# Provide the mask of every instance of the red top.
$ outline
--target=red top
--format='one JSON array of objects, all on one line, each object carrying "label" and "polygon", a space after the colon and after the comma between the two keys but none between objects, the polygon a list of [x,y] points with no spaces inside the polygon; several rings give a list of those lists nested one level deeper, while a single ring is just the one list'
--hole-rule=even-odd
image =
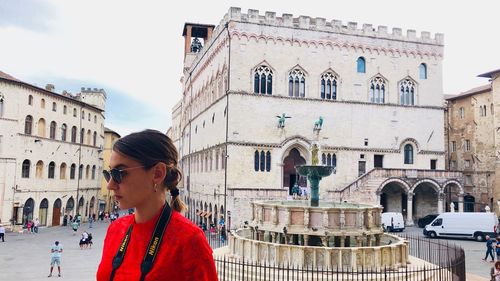
[{"label": "red top", "polygon": [[[217,275],[211,249],[201,229],[193,224],[179,213],[172,210],[171,218],[164,235],[152,269],[146,276],[145,281],[166,280],[185,281],[218,281]],[[139,280],[141,275],[140,266],[153,233],[157,221],[161,213],[161,208],[157,215],[147,223],[135,223],[134,215],[128,215],[117,220],[109,226],[104,243],[102,259],[98,269],[96,277],[96,281],[109,281],[112,269],[112,261],[130,225],[133,224],[132,234],[122,263],[115,273],[114,281],[131,280]]]}]

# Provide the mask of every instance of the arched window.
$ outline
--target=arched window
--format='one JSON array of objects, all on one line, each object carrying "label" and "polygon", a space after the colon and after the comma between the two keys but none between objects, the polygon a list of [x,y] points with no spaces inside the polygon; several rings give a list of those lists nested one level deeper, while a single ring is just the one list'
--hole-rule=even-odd
[{"label": "arched window", "polygon": [[62,163],[60,167],[60,179],[66,179],[66,173],[67,165],[64,163]]},{"label": "arched window", "polygon": [[48,168],[48,178],[50,179],[54,179],[55,175],[55,164],[54,162],[50,162]]},{"label": "arched window", "polygon": [[406,144],[404,147],[404,164],[413,164],[413,146],[410,144]]},{"label": "arched window", "polygon": [[289,73],[289,96],[294,97],[305,97],[305,74],[299,69],[295,69]]},{"label": "arched window", "polygon": [[267,94],[272,95],[272,74],[273,76],[272,70],[268,67],[264,65],[260,65],[255,71],[254,78],[254,93],[259,94]]},{"label": "arched window", "polygon": [[63,114],[66,115],[67,113],[67,107],[65,104],[63,107]]},{"label": "arched window", "polygon": [[37,162],[36,167],[36,178],[42,178],[43,176],[43,160],[42,162],[41,160]]},{"label": "arched window", "polygon": [[97,132],[94,131],[93,136],[93,146],[96,146],[97,140]]},{"label": "arched window", "polygon": [[56,126],[57,126],[55,121],[52,121],[50,124],[50,129],[49,136],[51,139],[55,139],[56,133]]},{"label": "arched window", "polygon": [[76,126],[73,126],[71,132],[71,142],[76,143],[77,134],[77,130]]},{"label": "arched window", "polygon": [[91,130],[88,130],[87,133],[87,139],[86,144],[90,145],[91,143],[91,139],[92,135]]},{"label": "arched window", "polygon": [[370,102],[375,103],[384,103],[385,101],[385,81],[381,76],[377,76],[371,80],[370,83],[370,92],[369,94],[370,98]]},{"label": "arched window", "polygon": [[29,95],[28,100],[28,105],[33,105],[33,96],[31,95]]},{"label": "arched window", "polygon": [[66,124],[62,124],[61,129],[61,139],[62,141],[66,141],[67,130],[67,126]]},{"label": "arched window", "polygon": [[80,134],[80,143],[83,144],[84,142],[85,130],[86,129],[82,128]]},{"label": "arched window", "polygon": [[74,165],[73,163],[70,168],[70,179],[75,179],[76,167],[75,163]]},{"label": "arched window", "polygon": [[81,119],[85,119],[85,113],[83,109],[81,112]]},{"label": "arched window", "polygon": [[96,167],[94,164],[92,167],[92,180],[95,180],[96,172]]},{"label": "arched window", "polygon": [[88,121],[91,121],[91,115],[92,114],[88,113]]},{"label": "arched window", "polygon": [[427,79],[427,67],[425,63],[421,63],[419,66],[419,78],[422,79]]},{"label": "arched window", "polygon": [[40,106],[43,110],[45,107],[45,99],[42,98],[40,104]]},{"label": "arched window", "polygon": [[322,155],[322,164],[325,165],[327,164],[326,159],[326,155],[324,152]]},{"label": "arched window", "polygon": [[85,179],[89,179],[90,177],[90,165],[87,165],[86,168]]},{"label": "arched window", "polygon": [[29,178],[30,174],[30,160],[27,159],[23,161],[22,166],[22,178]]},{"label": "arched window", "polygon": [[52,104],[52,111],[56,112],[57,110],[57,105],[54,101]]},{"label": "arched window", "polygon": [[75,107],[73,110],[73,116],[76,117],[77,117],[77,110]]},{"label": "arched window", "polygon": [[271,169],[271,154],[268,150],[266,153],[266,170],[268,173]]},{"label": "arched window", "polygon": [[45,120],[42,118],[40,118],[38,122],[38,136],[43,137],[45,137]]},{"label": "arched window", "polygon": [[28,135],[31,135],[32,133],[32,128],[33,120],[32,116],[28,115],[27,117],[26,115],[25,122],[25,126],[24,133]]},{"label": "arched window", "polygon": [[79,170],[78,179],[82,179],[83,175],[83,172],[84,166],[82,163],[79,167]]},{"label": "arched window", "polygon": [[265,169],[265,153],[266,152],[262,151],[260,153],[260,171],[264,171]]},{"label": "arched window", "polygon": [[2,93],[0,91],[0,117],[3,117],[4,113],[4,97]]},{"label": "arched window", "polygon": [[405,105],[414,105],[415,103],[415,88],[416,90],[415,84],[412,80],[408,79],[404,79],[404,80],[400,82],[400,88],[399,86],[400,92],[400,104]]},{"label": "arched window", "polygon": [[357,60],[357,72],[360,73],[366,73],[366,62],[364,57],[359,57]]},{"label": "arched window", "polygon": [[333,154],[332,157],[331,166],[336,167],[337,165],[337,161],[336,154]]},{"label": "arched window", "polygon": [[97,123],[97,117],[98,116],[94,115],[94,123]]},{"label": "arched window", "polygon": [[331,72],[327,72],[321,76],[321,98],[324,99],[332,100],[336,100],[337,94],[337,76]]}]

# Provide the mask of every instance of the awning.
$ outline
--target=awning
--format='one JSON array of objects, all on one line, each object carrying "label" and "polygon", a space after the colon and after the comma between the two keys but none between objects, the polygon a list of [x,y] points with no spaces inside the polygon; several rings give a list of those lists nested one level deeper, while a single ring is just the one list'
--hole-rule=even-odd
[{"label": "awning", "polygon": [[202,211],[200,214],[201,217],[204,217],[206,213],[207,212]]},{"label": "awning", "polygon": [[198,216],[203,212],[201,211],[197,211],[196,214]]},{"label": "awning", "polygon": [[206,212],[204,216],[206,218],[208,218],[212,216],[212,212]]}]

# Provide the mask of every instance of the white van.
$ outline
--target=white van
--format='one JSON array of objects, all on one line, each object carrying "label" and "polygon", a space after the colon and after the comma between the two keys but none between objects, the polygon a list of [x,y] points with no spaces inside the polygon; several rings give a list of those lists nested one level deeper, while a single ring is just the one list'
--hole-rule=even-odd
[{"label": "white van", "polygon": [[438,215],[429,225],[425,226],[423,233],[427,236],[433,238],[442,236],[443,237],[470,238],[474,238],[475,240],[480,242],[485,240],[485,236],[496,237],[495,228],[497,222],[497,218],[495,214],[490,212],[486,213],[457,212],[451,213],[449,212]]},{"label": "white van", "polygon": [[402,213],[396,212],[386,212],[381,214],[381,222],[384,229],[384,231],[392,232],[395,231],[403,231],[405,227],[404,221]]}]

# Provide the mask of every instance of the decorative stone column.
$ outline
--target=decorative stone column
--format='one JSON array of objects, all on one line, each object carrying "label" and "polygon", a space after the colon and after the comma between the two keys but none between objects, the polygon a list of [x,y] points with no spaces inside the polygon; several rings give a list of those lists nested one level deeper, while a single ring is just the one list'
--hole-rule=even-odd
[{"label": "decorative stone column", "polygon": [[303,238],[304,242],[304,246],[308,246],[309,235],[305,235],[304,233]]},{"label": "decorative stone column", "polygon": [[408,192],[407,197],[407,212],[406,225],[408,226],[412,226],[414,225],[413,218],[413,199],[414,193],[412,192]]},{"label": "decorative stone column", "polygon": [[443,213],[444,209],[444,193],[440,192],[438,195],[438,214],[439,214]]},{"label": "decorative stone column", "polygon": [[458,203],[458,212],[463,212],[464,210],[464,196],[463,194],[459,194],[458,199],[459,200]]},{"label": "decorative stone column", "polygon": [[309,209],[305,208],[304,211],[304,229],[308,230],[309,228]]},{"label": "decorative stone column", "polygon": [[276,241],[276,233],[274,232],[270,232],[270,241],[268,242],[275,243]]},{"label": "decorative stone column", "polygon": [[273,206],[271,212],[271,220],[273,224],[273,225],[277,225],[278,223],[278,219],[277,206]]},{"label": "decorative stone column", "polygon": [[345,225],[345,216],[344,209],[340,209],[340,213],[339,218],[340,229],[343,229]]}]

